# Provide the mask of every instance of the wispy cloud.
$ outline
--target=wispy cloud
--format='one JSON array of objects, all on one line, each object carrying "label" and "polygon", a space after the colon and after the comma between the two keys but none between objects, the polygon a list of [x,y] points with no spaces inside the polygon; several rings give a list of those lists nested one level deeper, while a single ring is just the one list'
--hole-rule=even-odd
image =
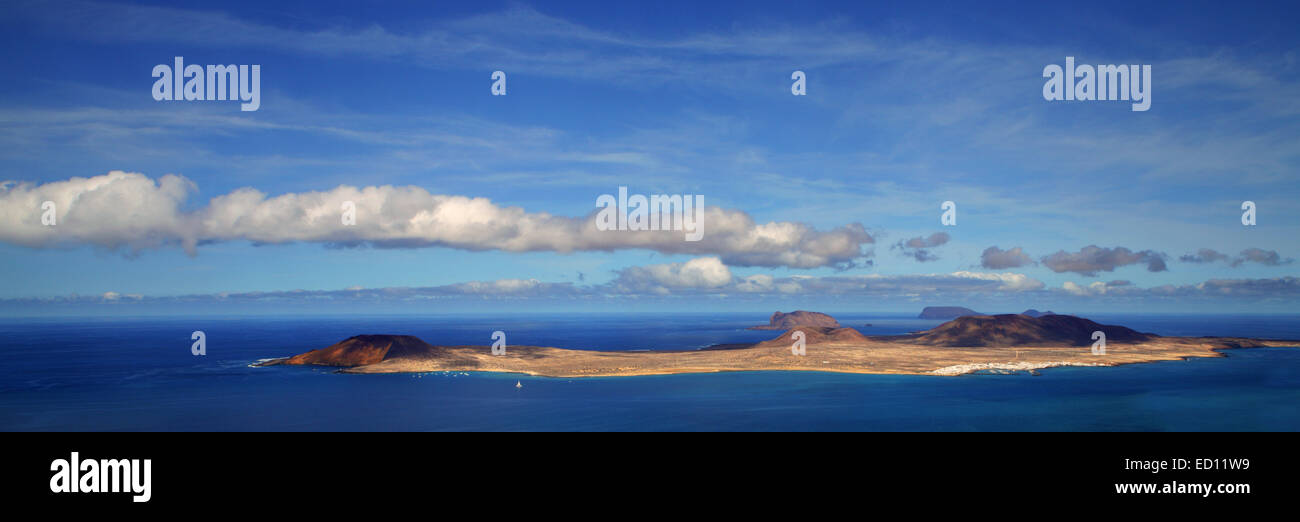
[{"label": "wispy cloud", "polygon": [[136,293],[106,292],[102,294],[0,300],[0,303],[92,303],[126,305],[133,303],[251,303],[404,302],[452,299],[506,299],[510,300],[656,298],[715,296],[731,299],[751,299],[771,296],[786,298],[794,296],[823,298],[868,297],[876,299],[914,301],[922,296],[930,301],[1006,299],[1038,301],[1073,298],[1101,304],[1109,301],[1148,302],[1186,299],[1227,302],[1290,302],[1300,298],[1300,278],[1214,279],[1194,284],[1139,287],[1126,280],[1098,281],[1082,285],[1068,281],[1058,288],[1047,288],[1042,282],[1022,274],[959,271],[943,274],[820,276],[775,277],[764,274],[737,276],[716,257],[703,257],[684,262],[631,267],[620,270],[617,277],[608,283],[588,285],[546,282],[535,279],[507,279],[467,282],[437,286],[366,288],[356,286],[337,290],[303,290],[213,293],[170,296],[147,296]]},{"label": "wispy cloud", "polygon": [[1180,256],[1179,260],[1183,262],[1200,264],[1220,262],[1224,262],[1235,268],[1247,263],[1255,263],[1266,266],[1279,266],[1294,263],[1294,258],[1285,258],[1275,250],[1268,250],[1252,247],[1244,250],[1235,258],[1212,249],[1204,248],[1200,249],[1194,254],[1188,254]]},{"label": "wispy cloud", "polygon": [[916,237],[898,242],[892,248],[901,251],[903,255],[914,259],[919,262],[924,262],[938,260],[938,255],[931,253],[931,249],[947,244],[951,237],[945,232],[937,232],[925,237]]}]

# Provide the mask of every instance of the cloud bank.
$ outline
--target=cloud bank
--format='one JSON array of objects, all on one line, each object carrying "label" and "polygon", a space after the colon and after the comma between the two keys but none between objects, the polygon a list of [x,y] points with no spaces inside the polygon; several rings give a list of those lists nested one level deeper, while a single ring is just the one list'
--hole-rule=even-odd
[{"label": "cloud bank", "polygon": [[739,297],[743,296],[792,295],[892,298],[960,296],[981,296],[1041,291],[1045,288],[1042,282],[1021,274],[1001,273],[997,274],[961,271],[944,274],[895,275],[807,276],[776,277],[764,274],[737,276],[716,257],[703,257],[684,262],[631,267],[617,271],[614,279],[607,283],[592,285],[542,282],[536,279],[508,279],[470,282],[428,287],[347,288],[338,290],[300,290],[183,295],[179,296],[146,296],[113,292],[90,296],[72,296],[32,299],[0,299],[2,303],[24,302],[45,303],[68,302],[121,303],[140,302],[319,302],[359,300],[410,301],[455,298],[564,298],[593,298],[697,296]]},{"label": "cloud bank", "polygon": [[[434,194],[418,186],[339,186],[333,189],[271,196],[250,187],[212,198],[207,206],[186,212],[184,203],[197,187],[183,176],[167,175],[156,181],[141,174],[115,171],[103,175],[41,184],[6,182],[0,187],[0,241],[37,248],[90,244],[110,249],[133,251],[178,244],[192,255],[203,242],[247,240],[259,244],[310,242],[339,246],[373,246],[379,248],[444,247],[472,251],[545,252],[605,251],[644,249],[666,254],[714,255],[730,266],[809,268],[825,267],[850,268],[872,254],[863,248],[875,242],[862,224],[854,223],[823,232],[798,222],[757,223],[743,211],[706,207],[702,217],[704,236],[701,241],[685,241],[682,231],[603,231],[596,229],[594,212],[584,217],[567,217],[497,205],[487,198]],[[42,225],[42,202],[54,202],[56,226]],[[346,202],[355,205],[355,225],[343,223]]]},{"label": "cloud bank", "polygon": [[948,299],[1008,298],[1018,301],[1063,298],[1124,301],[1200,299],[1215,302],[1233,298],[1245,302],[1293,302],[1300,298],[1300,278],[1212,279],[1201,283],[1140,288],[1125,280],[1099,281],[1083,284],[1067,281],[1061,287],[1047,288],[1042,282],[1022,274],[957,271],[948,274],[809,276],[776,277],[765,274],[737,276],[716,257],[703,257],[684,262],[631,267],[620,270],[609,283],[589,285],[544,282],[536,279],[509,279],[478,281],[426,287],[347,288],[338,290],[300,290],[156,296],[111,291],[96,295],[41,298],[0,299],[0,303],[11,305],[77,303],[128,305],[135,303],[315,303],[344,302],[412,302],[442,300],[528,300],[537,299],[592,300],[597,299],[695,297],[708,296],[730,299],[770,296],[779,297],[837,297],[936,302]]}]

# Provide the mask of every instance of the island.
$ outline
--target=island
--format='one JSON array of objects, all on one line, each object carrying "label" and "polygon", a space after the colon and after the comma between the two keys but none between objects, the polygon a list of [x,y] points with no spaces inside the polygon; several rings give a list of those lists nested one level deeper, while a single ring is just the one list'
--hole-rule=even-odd
[{"label": "island", "polygon": [[[503,354],[495,356],[489,346],[437,346],[408,335],[359,335],[327,347],[292,356],[264,361],[256,366],[316,365],[340,367],[343,373],[366,374],[409,372],[503,372],[552,377],[600,377],[767,370],[784,371],[813,371],[870,374],[960,375],[980,371],[1027,371],[1060,366],[1105,366],[1202,357],[1223,357],[1219,350],[1258,347],[1298,347],[1300,341],[1217,337],[1165,337],[1068,315],[1029,316],[1021,314],[963,316],[928,330],[905,335],[867,336],[851,328],[810,326],[790,329],[774,339],[752,344],[725,344],[697,350],[607,351],[531,346],[508,346]],[[1094,354],[1092,334],[1098,330],[1106,334],[1105,354]],[[806,355],[794,355],[792,345],[803,341]]]},{"label": "island", "polygon": [[953,306],[926,306],[918,316],[921,319],[938,319],[942,320],[953,319],[964,316],[969,316],[980,315],[980,313],[965,307]]},{"label": "island", "polygon": [[1024,315],[1037,318],[1046,315],[1055,315],[1055,313],[1051,311],[1047,311],[1041,312],[1035,309],[1029,309],[1021,313],[1021,315]]},{"label": "island", "polygon": [[823,313],[798,310],[787,314],[777,311],[771,317],[768,325],[761,325],[747,328],[751,330],[787,330],[793,328],[811,326],[837,328],[841,326],[833,317]]}]

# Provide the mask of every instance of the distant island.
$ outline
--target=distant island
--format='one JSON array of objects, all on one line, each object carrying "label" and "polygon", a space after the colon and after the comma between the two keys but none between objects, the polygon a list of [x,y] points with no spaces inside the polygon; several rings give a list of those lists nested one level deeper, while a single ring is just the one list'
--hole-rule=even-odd
[{"label": "distant island", "polygon": [[928,306],[923,309],[917,318],[924,319],[943,319],[941,320],[953,319],[964,316],[980,315],[980,313],[965,307],[951,306]]},{"label": "distant island", "polygon": [[[966,316],[985,315],[965,307],[953,306],[928,306],[923,309],[917,318],[924,319],[939,319],[944,320],[953,319]],[[1042,312],[1031,308],[1020,314],[1035,318],[1047,315],[1056,315],[1051,311]]]},{"label": "distant island", "polygon": [[771,317],[768,325],[762,325],[750,327],[751,330],[787,330],[793,328],[808,326],[838,328],[842,325],[832,317],[823,313],[798,310],[787,314],[777,311]]},{"label": "distant island", "polygon": [[[1165,337],[1067,315],[1004,314],[963,316],[926,331],[903,335],[866,336],[851,328],[806,326],[790,329],[774,339],[753,344],[719,345],[701,350],[631,351],[602,351],[530,346],[508,346],[504,355],[493,355],[489,346],[437,346],[408,335],[359,335],[330,346],[296,355],[267,361],[256,366],[291,365],[317,365],[341,367],[345,373],[375,373],[465,371],[506,372],[555,377],[620,376],[767,370],[894,374],[958,375],[983,370],[1004,371],[1031,370],[1061,366],[1104,366],[1199,357],[1220,357],[1220,349],[1278,346],[1300,346],[1300,341],[1213,337]],[[1094,355],[1091,349],[1094,331],[1104,331],[1107,342],[1105,355]],[[791,347],[801,337],[807,355],[793,355]]]}]

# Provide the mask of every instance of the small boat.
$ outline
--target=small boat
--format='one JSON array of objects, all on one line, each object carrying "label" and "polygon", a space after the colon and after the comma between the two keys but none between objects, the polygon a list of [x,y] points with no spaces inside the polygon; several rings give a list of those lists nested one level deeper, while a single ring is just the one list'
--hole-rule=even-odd
[{"label": "small boat", "polygon": [[522,388],[522,385],[520,381],[517,381],[516,385],[515,386],[518,390],[518,388]]}]

